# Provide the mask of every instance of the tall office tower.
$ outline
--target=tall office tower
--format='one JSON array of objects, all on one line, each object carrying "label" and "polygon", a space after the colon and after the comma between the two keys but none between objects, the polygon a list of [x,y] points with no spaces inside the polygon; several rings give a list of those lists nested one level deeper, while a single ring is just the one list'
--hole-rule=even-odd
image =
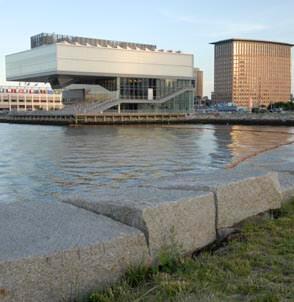
[{"label": "tall office tower", "polygon": [[195,86],[195,97],[198,99],[202,99],[203,97],[203,71],[198,68],[194,68],[194,72]]},{"label": "tall office tower", "polygon": [[292,44],[267,41],[240,39],[231,39],[210,43],[215,45],[214,86],[214,100],[221,102],[233,102],[237,105],[243,107],[258,107],[263,105],[267,106],[273,103],[280,102],[286,102],[289,100],[291,91],[291,50]]}]

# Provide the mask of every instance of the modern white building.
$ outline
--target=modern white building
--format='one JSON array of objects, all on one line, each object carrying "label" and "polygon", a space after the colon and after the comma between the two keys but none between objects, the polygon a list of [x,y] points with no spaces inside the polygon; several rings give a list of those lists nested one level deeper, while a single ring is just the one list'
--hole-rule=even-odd
[{"label": "modern white building", "polygon": [[194,93],[193,82],[193,73],[194,59],[192,54],[185,54],[178,51],[166,51],[157,49],[155,45],[133,43],[76,37],[52,34],[39,34],[31,38],[31,49],[6,56],[6,70],[7,80],[12,81],[41,82],[49,82],[53,88],[64,88],[64,103],[86,108],[90,111],[122,110],[157,111],[188,112],[192,110]]}]

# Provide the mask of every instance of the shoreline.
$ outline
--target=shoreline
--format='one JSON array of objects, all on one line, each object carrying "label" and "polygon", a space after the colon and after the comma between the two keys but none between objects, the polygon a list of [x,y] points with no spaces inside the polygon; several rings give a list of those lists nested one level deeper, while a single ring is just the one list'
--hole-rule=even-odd
[{"label": "shoreline", "polygon": [[[161,251],[167,246],[180,245],[183,254],[191,254],[208,246],[229,230],[244,220],[262,213],[277,211],[294,196],[294,167],[292,163],[293,147],[289,145],[262,153],[241,163],[235,169],[223,170],[192,180],[188,177],[172,178],[162,185],[146,188],[148,200],[143,198],[140,194],[141,189],[126,196],[100,203],[99,198],[90,200],[76,198],[53,203],[32,202],[4,204],[0,205],[0,226],[3,231],[0,236],[1,241],[7,244],[0,246],[0,297],[6,302],[23,299],[25,301],[39,300],[51,302],[59,301],[61,297],[73,299],[117,282],[130,267],[138,265],[143,262],[156,263]],[[163,195],[163,190],[170,192]]]},{"label": "shoreline", "polygon": [[36,124],[41,125],[115,125],[148,124],[209,124],[232,125],[258,125],[281,126],[294,126],[294,112],[282,114],[274,113],[253,114],[225,113],[220,113],[200,114],[196,113],[188,115],[181,113],[120,113],[106,113],[108,112],[101,114],[83,115],[85,114],[72,115],[48,114],[44,113],[40,114],[34,114],[0,115],[0,123]]}]

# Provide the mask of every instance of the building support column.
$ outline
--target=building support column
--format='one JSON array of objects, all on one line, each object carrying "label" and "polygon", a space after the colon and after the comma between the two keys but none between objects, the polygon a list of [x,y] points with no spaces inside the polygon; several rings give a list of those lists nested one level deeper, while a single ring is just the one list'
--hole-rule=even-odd
[{"label": "building support column", "polygon": [[19,95],[17,92],[16,96],[17,106],[17,111],[21,110],[20,109],[19,100]]},{"label": "building support column", "polygon": [[116,89],[117,93],[117,99],[121,98],[120,97],[120,77],[117,77],[116,82],[117,80],[117,85]]},{"label": "building support column", "polygon": [[[116,86],[117,94],[117,99],[120,99],[120,77],[117,77],[116,82],[117,80],[117,88]],[[118,107],[118,113],[121,113],[121,107],[119,103],[117,107]]]},{"label": "building support column", "polygon": [[[46,111],[49,111],[49,105],[48,94],[46,94]],[[48,93],[48,92],[47,91],[47,93]]]},{"label": "building support column", "polygon": [[11,104],[11,94],[8,95],[9,103],[9,111],[12,111]]}]

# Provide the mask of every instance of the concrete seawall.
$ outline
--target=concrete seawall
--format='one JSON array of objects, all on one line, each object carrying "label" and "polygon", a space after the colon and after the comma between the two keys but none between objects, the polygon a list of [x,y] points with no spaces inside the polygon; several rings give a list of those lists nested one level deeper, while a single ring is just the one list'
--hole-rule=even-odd
[{"label": "concrete seawall", "polygon": [[247,114],[243,113],[208,113],[204,114],[196,113],[192,114],[176,113],[122,113],[106,112],[99,114],[85,114],[67,115],[53,112],[49,114],[45,112],[35,112],[33,113],[21,113],[5,115],[0,115],[0,123],[38,124],[55,125],[94,125],[133,124],[180,124],[184,123],[197,124],[209,124],[254,125],[292,126],[294,126],[294,112],[284,113]]},{"label": "concrete seawall", "polygon": [[188,119],[187,117],[187,123],[198,124],[219,124],[242,125],[261,125],[284,126],[294,126],[294,112],[289,112],[285,113],[263,113],[259,114],[243,113],[211,113],[207,114],[196,113],[192,114]]},{"label": "concrete seawall", "polygon": [[66,301],[83,296],[96,289],[113,283],[126,271],[129,266],[154,260],[162,248],[175,244],[182,248],[183,253],[191,253],[208,245],[217,239],[223,230],[236,224],[249,217],[281,207],[282,203],[290,200],[294,195],[294,173],[293,146],[284,146],[277,149],[266,152],[241,164],[233,169],[223,170],[198,178],[182,177],[178,179],[171,177],[159,185],[155,183],[147,187],[133,188],[123,194],[112,196],[98,196],[87,199],[77,196],[68,196],[63,202],[49,203],[40,202],[22,203],[10,203],[0,205],[0,302],[21,301],[40,301],[49,302]]}]

